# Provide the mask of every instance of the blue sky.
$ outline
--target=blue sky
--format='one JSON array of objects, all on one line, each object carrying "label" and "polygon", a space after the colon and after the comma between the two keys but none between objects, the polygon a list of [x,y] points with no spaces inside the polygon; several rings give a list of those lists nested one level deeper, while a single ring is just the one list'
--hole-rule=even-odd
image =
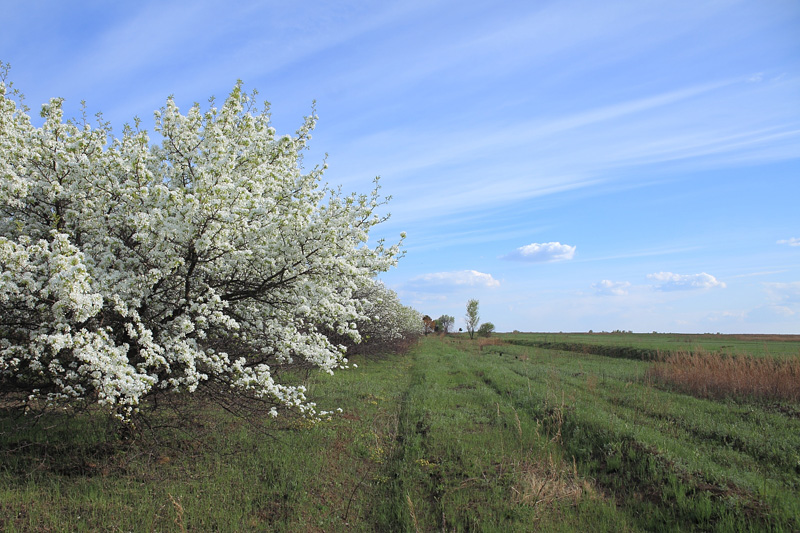
[{"label": "blue sky", "polygon": [[4,1],[0,59],[11,64],[11,78],[34,110],[52,96],[65,97],[68,114],[78,115],[82,99],[91,115],[100,110],[118,131],[136,115],[150,128],[153,114],[171,93],[183,109],[212,95],[222,99],[239,78],[270,102],[277,131],[294,132],[315,101],[320,121],[306,160],[312,166],[328,154],[328,182],[365,193],[378,174],[393,217],[374,235],[392,240],[406,230],[405,255],[398,268],[381,277],[406,303],[431,316],[452,314],[461,328],[467,299],[479,298],[481,317],[503,331],[596,331],[617,329],[650,332],[800,333],[800,3],[795,0],[599,2],[382,1],[228,2],[203,1],[73,2]]}]

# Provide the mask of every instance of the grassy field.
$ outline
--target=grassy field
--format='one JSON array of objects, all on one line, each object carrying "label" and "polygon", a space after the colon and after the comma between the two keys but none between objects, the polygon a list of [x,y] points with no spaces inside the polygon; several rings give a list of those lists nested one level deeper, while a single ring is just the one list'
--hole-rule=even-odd
[{"label": "grassy field", "polygon": [[[313,427],[299,419],[265,431],[209,409],[203,427],[189,435],[165,429],[122,446],[105,423],[88,417],[45,421],[27,432],[10,432],[11,419],[0,416],[0,530],[7,531],[779,531],[800,531],[800,404],[788,401],[765,402],[743,397],[711,399],[683,393],[649,379],[652,362],[537,346],[536,341],[556,345],[556,340],[509,334],[481,342],[463,337],[428,337],[406,355],[359,362],[359,368],[331,375],[314,374],[308,385],[323,409],[341,407],[345,413]],[[760,356],[781,352],[769,340]],[[721,336],[724,346],[738,340]],[[599,345],[594,336],[585,345]]]}]

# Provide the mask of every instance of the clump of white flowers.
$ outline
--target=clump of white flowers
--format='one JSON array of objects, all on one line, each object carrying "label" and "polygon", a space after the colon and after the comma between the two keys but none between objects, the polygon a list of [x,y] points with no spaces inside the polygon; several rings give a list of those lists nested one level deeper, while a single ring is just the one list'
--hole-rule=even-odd
[{"label": "clump of white flowers", "polygon": [[311,365],[329,372],[348,364],[342,339],[360,340],[358,325],[371,322],[380,304],[367,298],[362,288],[374,285],[374,276],[396,264],[399,245],[367,244],[370,229],[383,220],[375,210],[386,202],[375,189],[367,195],[344,195],[319,183],[324,166],[304,171],[300,157],[318,117],[307,117],[295,135],[278,135],[270,125],[268,107],[255,111],[254,97],[237,84],[222,105],[204,110],[196,104],[183,115],[171,97],[156,115],[157,144],[140,128],[126,126],[121,138],[113,138],[108,125],[63,120],[61,100],[55,98],[42,107],[43,126],[34,128],[10,83],[0,80],[0,395],[16,399],[23,406],[98,403],[124,419],[132,415],[145,399],[161,393],[211,390],[213,395],[238,395],[261,400],[270,415],[287,408],[312,416],[316,412],[303,387],[280,382],[280,369],[290,365]]},{"label": "clump of white flowers", "polygon": [[413,308],[403,305],[395,292],[387,288],[380,282],[370,280],[366,285],[357,290],[354,294],[360,305],[363,316],[355,322],[361,337],[361,342],[356,344],[352,340],[336,335],[335,341],[348,347],[348,353],[356,353],[370,355],[377,355],[402,352],[406,350],[423,335],[423,323],[421,314]]}]

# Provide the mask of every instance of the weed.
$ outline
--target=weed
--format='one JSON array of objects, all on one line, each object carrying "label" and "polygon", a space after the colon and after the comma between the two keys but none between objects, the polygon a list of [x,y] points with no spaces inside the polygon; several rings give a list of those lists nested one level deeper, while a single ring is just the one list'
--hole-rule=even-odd
[{"label": "weed", "polygon": [[184,509],[180,502],[176,501],[172,494],[168,494],[169,499],[176,513],[176,517],[173,522],[179,527],[181,532],[184,533],[186,532],[186,528],[183,522],[184,513]]},{"label": "weed", "polygon": [[414,510],[414,506],[411,498],[409,494],[406,495],[407,502],[410,514],[414,527],[415,533],[420,531],[415,511]]}]

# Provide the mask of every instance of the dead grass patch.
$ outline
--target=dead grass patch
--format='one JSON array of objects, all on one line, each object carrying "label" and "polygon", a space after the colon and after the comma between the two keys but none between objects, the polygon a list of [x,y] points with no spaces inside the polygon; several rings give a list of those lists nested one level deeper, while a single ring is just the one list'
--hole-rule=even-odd
[{"label": "dead grass patch", "polygon": [[572,505],[576,505],[584,495],[595,497],[597,493],[592,484],[578,475],[575,463],[571,465],[555,458],[549,453],[534,459],[517,463],[514,467],[518,481],[512,488],[514,501],[518,504],[544,508],[550,506],[556,502],[566,502]]}]

